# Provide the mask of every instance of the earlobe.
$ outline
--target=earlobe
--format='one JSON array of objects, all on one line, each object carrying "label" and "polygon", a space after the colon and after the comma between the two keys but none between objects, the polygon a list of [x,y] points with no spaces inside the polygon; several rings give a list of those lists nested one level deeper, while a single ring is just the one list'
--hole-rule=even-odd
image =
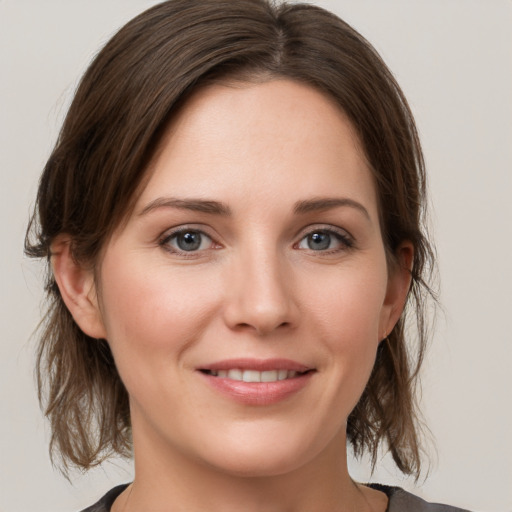
[{"label": "earlobe", "polygon": [[414,254],[414,247],[412,243],[407,241],[401,244],[397,250],[395,256],[395,262],[392,269],[390,269],[387,289],[385,301],[385,308],[387,311],[387,318],[383,319],[382,334],[383,338],[390,333],[399,319],[405,306],[412,279],[412,270]]},{"label": "earlobe", "polygon": [[66,306],[77,324],[84,333],[93,338],[106,338],[106,334],[98,304],[93,272],[78,263],[72,256],[69,236],[59,235],[51,245],[51,262],[55,279]]}]

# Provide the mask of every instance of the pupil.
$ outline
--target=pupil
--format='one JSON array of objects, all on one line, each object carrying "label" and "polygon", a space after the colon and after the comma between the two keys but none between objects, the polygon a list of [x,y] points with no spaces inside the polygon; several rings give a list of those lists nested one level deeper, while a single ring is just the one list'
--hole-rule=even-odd
[{"label": "pupil", "polygon": [[309,236],[308,243],[309,248],[313,250],[321,250],[329,248],[330,242],[330,235],[326,233],[314,233]]},{"label": "pupil", "polygon": [[180,249],[186,251],[191,251],[196,250],[200,247],[201,243],[201,237],[199,233],[190,232],[186,232],[178,236],[177,242]]}]

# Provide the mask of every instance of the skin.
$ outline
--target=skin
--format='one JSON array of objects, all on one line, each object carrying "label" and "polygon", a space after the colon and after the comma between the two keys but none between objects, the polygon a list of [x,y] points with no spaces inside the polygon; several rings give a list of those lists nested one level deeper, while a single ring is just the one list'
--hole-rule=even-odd
[{"label": "skin", "polygon": [[[56,241],[53,261],[56,278],[64,298],[76,321],[89,336],[107,339],[130,397],[136,472],[134,483],[115,503],[113,511],[152,510],[214,511],[287,511],[386,510],[386,495],[353,483],[346,466],[346,420],[365,387],[373,365],[378,344],[393,327],[401,313],[409,285],[410,244],[403,244],[396,255],[400,265],[389,269],[381,234],[374,182],[355,133],[345,115],[328,98],[310,87],[282,79],[255,84],[213,85],[196,93],[173,121],[148,171],[149,179],[125,225],[114,233],[103,251],[96,284],[92,273],[72,260],[65,234]],[[213,362],[237,357],[262,359],[287,357],[314,370],[302,390],[272,405],[245,405],[213,389],[198,370]],[[175,200],[220,202],[231,213],[194,210]],[[186,229],[202,242],[197,250],[184,251],[176,229]],[[312,243],[314,233],[327,237],[327,247]],[[321,207],[315,201],[328,198],[344,201]],[[297,212],[297,205],[308,201],[309,209]]]}]

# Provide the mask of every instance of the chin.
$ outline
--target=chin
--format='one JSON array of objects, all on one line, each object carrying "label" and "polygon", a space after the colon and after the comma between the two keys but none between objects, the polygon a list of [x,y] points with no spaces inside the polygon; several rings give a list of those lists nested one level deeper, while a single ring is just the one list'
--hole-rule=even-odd
[{"label": "chin", "polygon": [[334,447],[330,446],[331,443],[319,440],[312,440],[305,436],[291,436],[288,431],[286,436],[268,434],[264,436],[245,436],[237,441],[235,445],[227,443],[215,444],[223,447],[220,451],[215,449],[209,455],[209,463],[224,473],[240,477],[273,477],[291,473],[305,466],[328,451],[337,452],[340,457],[343,452]]},{"label": "chin", "polygon": [[228,457],[216,464],[217,469],[222,472],[229,475],[244,478],[258,478],[273,477],[288,474],[298,469],[304,465],[305,461],[296,456],[288,456],[284,454],[281,456],[272,455],[264,456],[256,453],[254,457],[246,456],[242,459],[238,457]]}]

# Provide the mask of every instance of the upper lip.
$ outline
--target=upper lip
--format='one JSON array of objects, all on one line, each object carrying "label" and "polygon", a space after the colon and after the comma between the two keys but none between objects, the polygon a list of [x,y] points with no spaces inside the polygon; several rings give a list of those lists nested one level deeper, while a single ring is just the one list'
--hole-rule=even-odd
[{"label": "upper lip", "polygon": [[300,372],[302,373],[314,369],[293,360],[279,358],[265,359],[241,358],[234,358],[236,359],[231,359],[219,361],[203,366],[197,369],[204,370],[215,370],[213,371],[234,369],[247,370],[265,371],[274,370],[284,370]]}]

